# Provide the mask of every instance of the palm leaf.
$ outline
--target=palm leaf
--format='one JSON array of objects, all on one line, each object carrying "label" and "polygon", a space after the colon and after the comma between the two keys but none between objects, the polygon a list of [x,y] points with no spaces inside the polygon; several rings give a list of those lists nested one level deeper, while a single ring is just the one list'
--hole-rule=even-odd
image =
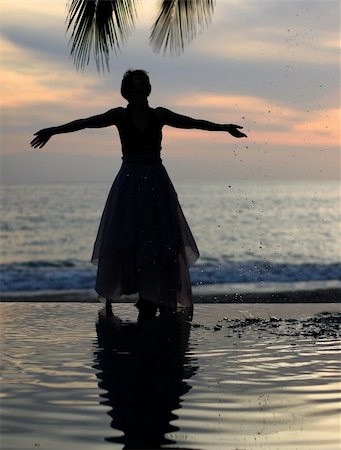
[{"label": "palm leaf", "polygon": [[67,17],[67,31],[73,26],[70,40],[71,48],[71,55],[77,70],[83,70],[85,66],[89,64],[90,57],[92,52],[95,59],[98,71],[105,68],[109,69],[109,50],[112,49],[117,53],[120,49],[122,41],[124,42],[134,27],[136,15],[136,0],[72,0],[69,4],[69,9]]},{"label": "palm leaf", "polygon": [[196,35],[199,29],[209,25],[214,8],[215,0],[159,0],[158,5],[159,12],[151,31],[150,42],[154,51],[159,52],[163,49],[164,53],[168,50],[172,53],[178,54],[183,52],[185,45],[189,43]]}]

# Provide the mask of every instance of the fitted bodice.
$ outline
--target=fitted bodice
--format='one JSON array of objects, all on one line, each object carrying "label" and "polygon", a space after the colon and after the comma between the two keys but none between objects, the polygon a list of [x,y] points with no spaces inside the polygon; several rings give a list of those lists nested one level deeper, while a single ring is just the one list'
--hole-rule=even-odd
[{"label": "fitted bodice", "polygon": [[150,119],[145,129],[140,129],[133,121],[131,110],[130,110],[129,106],[123,111],[121,123],[117,125],[120,137],[122,148],[123,159],[133,158],[137,158],[146,156],[146,158],[159,159],[160,157],[162,134],[162,128],[155,112],[151,107],[150,110]]}]

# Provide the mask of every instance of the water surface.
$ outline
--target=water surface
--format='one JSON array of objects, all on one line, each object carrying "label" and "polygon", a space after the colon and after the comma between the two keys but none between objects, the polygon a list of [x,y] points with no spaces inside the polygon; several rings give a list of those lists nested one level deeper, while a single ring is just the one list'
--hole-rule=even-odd
[{"label": "water surface", "polygon": [[[115,317],[107,317],[97,304],[60,304],[56,303],[22,304],[1,304],[2,352],[3,356],[2,421],[2,448],[6,450],[38,448],[102,449],[144,448],[229,449],[338,449],[340,436],[339,419],[340,341],[339,334],[340,307],[336,305],[197,305],[193,319],[161,319],[139,324],[135,321],[137,313],[132,305],[115,305]],[[329,313],[318,316],[326,307]]]},{"label": "water surface", "polygon": [[[341,283],[341,267],[339,253],[339,207],[340,195],[338,182],[265,183],[245,182],[235,182],[231,184],[222,183],[212,184],[179,184],[175,185],[183,209],[199,248],[201,256],[198,262],[191,270],[192,284],[251,283],[313,282],[318,281],[327,283],[337,280]],[[1,189],[2,223],[0,238],[2,245],[2,259],[0,268],[2,272],[1,287],[3,292],[94,289],[96,269],[90,263],[92,248],[110,184],[93,183],[73,185],[33,185],[5,186]]]}]

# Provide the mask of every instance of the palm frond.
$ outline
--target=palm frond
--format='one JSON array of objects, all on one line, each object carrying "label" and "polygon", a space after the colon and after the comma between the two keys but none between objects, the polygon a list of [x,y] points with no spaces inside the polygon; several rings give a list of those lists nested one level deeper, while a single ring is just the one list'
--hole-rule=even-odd
[{"label": "palm frond", "polygon": [[163,49],[163,53],[168,50],[172,53],[179,54],[183,52],[185,47],[196,35],[199,29],[203,28],[209,24],[214,10],[215,0],[159,0],[158,5],[159,12],[151,31],[150,40],[150,44],[155,52],[159,52]]},{"label": "palm frond", "polygon": [[136,0],[72,0],[69,4],[68,8],[67,23],[67,32],[72,26],[72,33],[70,38],[71,50],[71,55],[77,70],[83,70],[85,66],[89,64],[91,54],[93,54],[97,67],[98,71],[103,70],[104,72],[105,66],[109,71],[109,50],[112,49],[117,53],[120,49],[121,45],[126,39],[135,25],[136,11]]}]

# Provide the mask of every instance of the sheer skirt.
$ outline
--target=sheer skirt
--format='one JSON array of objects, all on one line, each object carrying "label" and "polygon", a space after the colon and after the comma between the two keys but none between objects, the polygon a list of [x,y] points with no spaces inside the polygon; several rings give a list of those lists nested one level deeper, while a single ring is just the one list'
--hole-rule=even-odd
[{"label": "sheer skirt", "polygon": [[159,306],[170,308],[192,306],[191,287],[188,268],[195,263],[199,256],[198,249],[178,201],[177,195],[165,169],[160,160],[148,162],[124,162],[111,188],[102,216],[92,255],[92,263],[97,265],[96,291],[100,296],[118,302],[120,296],[136,293]]}]

